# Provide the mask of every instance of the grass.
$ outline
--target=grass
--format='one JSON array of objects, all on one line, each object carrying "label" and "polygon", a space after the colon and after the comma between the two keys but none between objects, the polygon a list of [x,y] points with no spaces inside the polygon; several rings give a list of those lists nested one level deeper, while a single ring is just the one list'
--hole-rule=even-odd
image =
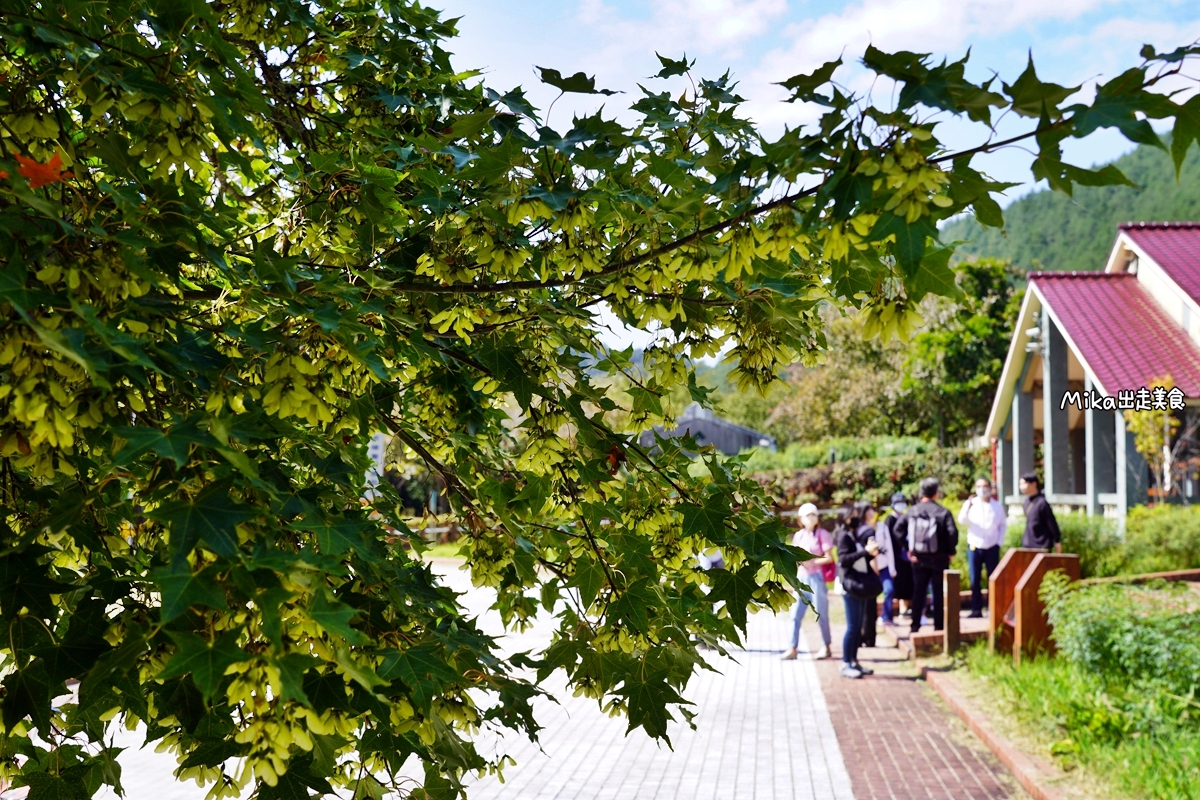
[{"label": "grass", "polygon": [[443,558],[463,558],[460,552],[460,542],[446,542],[427,545],[423,553],[424,558],[438,557]]},{"label": "grass", "polygon": [[1011,657],[992,653],[982,643],[972,648],[967,656],[968,678],[975,696],[991,697],[995,708],[1003,709],[1010,722],[1015,722],[1026,739],[1036,743],[1043,757],[1055,760],[1065,771],[1081,770],[1087,782],[1095,782],[1114,798],[1165,800],[1200,800],[1200,729],[1193,709],[1190,715],[1184,702],[1163,720],[1160,707],[1147,714],[1142,707],[1152,705],[1151,699],[1136,695],[1136,690],[1104,685],[1095,673],[1063,658],[1039,657],[1014,668]]}]

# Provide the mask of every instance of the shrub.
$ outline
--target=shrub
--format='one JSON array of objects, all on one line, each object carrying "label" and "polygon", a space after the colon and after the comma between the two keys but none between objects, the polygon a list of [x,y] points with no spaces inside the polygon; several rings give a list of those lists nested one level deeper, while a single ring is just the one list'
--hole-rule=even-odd
[{"label": "shrub", "polygon": [[813,502],[824,505],[860,499],[867,500],[879,506],[885,504],[896,491],[915,496],[920,480],[931,475],[940,478],[944,494],[953,497],[964,497],[970,492],[975,477],[990,474],[990,457],[987,449],[945,448],[921,453],[848,461],[805,469],[762,471],[753,476],[781,506],[792,507],[804,502]]},{"label": "shrub", "polygon": [[1044,584],[1042,591],[1057,645],[1063,656],[1100,675],[1108,682],[1125,684],[1152,683],[1176,695],[1187,694],[1200,684],[1200,597],[1185,584],[1158,582],[1139,587],[1112,583],[1071,585],[1058,575],[1051,575]]},{"label": "shrub", "polygon": [[880,458],[902,455],[915,455],[932,451],[937,447],[929,441],[916,437],[877,436],[863,439],[844,437],[828,439],[814,444],[792,443],[780,452],[756,448],[750,452],[748,466],[753,471],[806,469],[828,464],[831,449],[834,454],[834,462]]},{"label": "shrub", "polygon": [[1121,563],[1117,565],[1121,573],[1132,574],[1200,568],[1200,506],[1161,505],[1154,507],[1137,507],[1131,510],[1127,518],[1125,545]]},{"label": "shrub", "polygon": [[1086,578],[1112,575],[1116,574],[1123,559],[1122,541],[1115,521],[1101,516],[1091,516],[1081,513],[1059,515],[1058,521],[1062,537],[1063,552],[1077,554],[1080,558],[1080,566],[1082,577]]}]

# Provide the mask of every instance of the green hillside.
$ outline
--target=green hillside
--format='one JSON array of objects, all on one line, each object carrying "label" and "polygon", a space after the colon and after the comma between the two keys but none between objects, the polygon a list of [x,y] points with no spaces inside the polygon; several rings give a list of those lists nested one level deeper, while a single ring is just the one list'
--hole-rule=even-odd
[{"label": "green hillside", "polygon": [[1133,221],[1200,221],[1200,161],[1193,147],[1177,183],[1169,154],[1154,147],[1142,146],[1114,162],[1138,187],[1077,187],[1073,197],[1047,190],[1034,192],[1011,204],[1005,212],[1007,227],[1005,231],[981,227],[972,217],[952,222],[942,230],[942,241],[966,240],[958,252],[965,256],[1006,258],[1026,269],[1075,270],[1102,270],[1115,240],[1117,223]]}]

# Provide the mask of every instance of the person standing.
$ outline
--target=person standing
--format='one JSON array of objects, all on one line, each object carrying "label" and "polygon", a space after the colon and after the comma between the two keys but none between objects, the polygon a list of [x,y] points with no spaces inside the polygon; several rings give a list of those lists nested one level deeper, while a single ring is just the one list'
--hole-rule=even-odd
[{"label": "person standing", "polygon": [[1051,506],[1043,492],[1036,472],[1029,471],[1023,474],[1019,482],[1019,489],[1026,497],[1024,504],[1026,526],[1022,541],[1022,548],[1062,551],[1061,533]]},{"label": "person standing", "polygon": [[927,595],[932,583],[933,601],[933,620],[935,630],[942,630],[944,626],[943,574],[956,550],[959,536],[953,515],[936,501],[940,490],[939,480],[931,477],[922,480],[919,487],[918,502],[907,511],[903,523],[913,573],[912,612],[911,631],[919,631]]},{"label": "person standing", "polygon": [[986,477],[979,477],[975,483],[975,494],[964,502],[958,515],[958,524],[967,526],[968,568],[972,599],[971,618],[982,618],[982,572],[985,565],[989,579],[999,564],[1000,550],[1007,528],[1006,509],[993,494],[992,484]]},{"label": "person standing", "polygon": [[869,597],[872,601],[882,589],[878,576],[869,568],[869,562],[878,555],[878,547],[872,538],[866,545],[858,541],[857,532],[862,524],[862,518],[851,508],[842,508],[839,512],[834,538],[837,553],[839,573],[844,591],[843,600],[845,608],[846,626],[842,647],[843,663],[838,673],[843,677],[857,679],[873,672],[862,667],[858,660],[865,606]]},{"label": "person standing", "polygon": [[[859,501],[854,504],[854,514],[862,521],[856,532],[856,538],[865,548],[872,543],[876,546],[876,554],[867,565],[879,578],[881,592],[883,577],[879,566],[883,558],[884,549],[878,538],[876,526],[877,514],[870,502]],[[878,591],[875,596],[867,597],[864,606],[860,647],[874,648],[876,644],[878,612]],[[868,671],[864,674],[872,674]]]},{"label": "person standing", "polygon": [[901,493],[894,493],[890,500],[891,513],[877,523],[877,537],[881,550],[881,558],[884,563],[879,572],[884,589],[882,617],[886,623],[893,623],[893,608],[895,599],[900,597],[902,604],[906,604],[912,592],[912,576],[911,565],[907,558],[907,550],[903,535],[897,531],[897,524],[908,508],[907,498]]},{"label": "person standing", "polygon": [[[831,553],[833,542],[831,534],[819,526],[819,515],[817,507],[811,503],[804,503],[798,511],[801,528],[793,538],[793,545],[810,553],[816,557],[802,562],[800,578],[810,589],[822,638],[823,645],[815,655],[816,660],[830,658],[831,634],[828,612],[827,581],[832,580],[835,567]],[[798,597],[794,615],[794,624],[790,649],[783,655],[784,660],[795,660],[798,656],[799,639],[802,621],[809,606],[802,597]]]}]

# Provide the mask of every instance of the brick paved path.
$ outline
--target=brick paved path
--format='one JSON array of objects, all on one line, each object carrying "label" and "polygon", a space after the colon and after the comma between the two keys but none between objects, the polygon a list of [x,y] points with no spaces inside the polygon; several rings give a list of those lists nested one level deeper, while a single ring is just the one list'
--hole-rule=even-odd
[{"label": "brick paved path", "polygon": [[[860,650],[860,661],[877,672],[858,681],[839,678],[842,627],[834,626],[834,659],[818,663],[818,671],[832,720],[857,800],[1005,800],[1028,797],[999,763],[923,682],[914,678],[912,662],[901,661],[899,651],[886,645],[886,637],[878,636],[880,647]],[[820,644],[815,629],[805,631],[811,643]]]}]

